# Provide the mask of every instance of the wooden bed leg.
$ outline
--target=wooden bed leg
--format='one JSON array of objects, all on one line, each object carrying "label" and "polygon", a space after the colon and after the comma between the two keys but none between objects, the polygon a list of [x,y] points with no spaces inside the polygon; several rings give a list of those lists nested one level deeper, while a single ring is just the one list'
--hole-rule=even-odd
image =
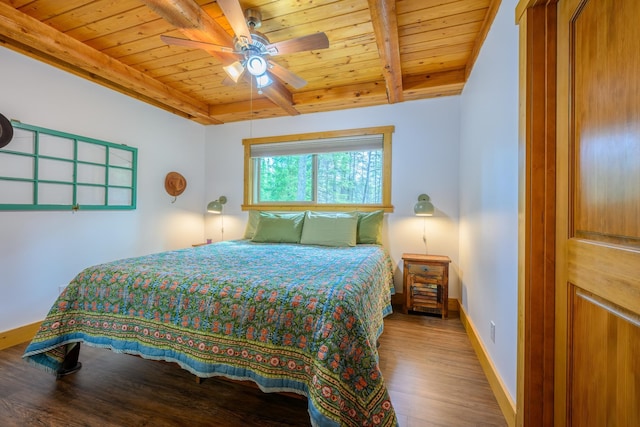
[{"label": "wooden bed leg", "polygon": [[65,358],[62,363],[62,366],[58,370],[56,374],[56,379],[60,379],[62,377],[76,372],[81,369],[82,365],[78,360],[81,345],[80,342],[75,343],[67,344],[67,346],[72,346],[70,351],[66,354]]}]

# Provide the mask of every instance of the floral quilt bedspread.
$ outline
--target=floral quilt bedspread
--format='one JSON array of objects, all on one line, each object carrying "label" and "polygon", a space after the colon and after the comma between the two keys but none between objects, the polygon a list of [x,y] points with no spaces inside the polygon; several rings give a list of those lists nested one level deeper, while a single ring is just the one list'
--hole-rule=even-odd
[{"label": "floral quilt bedspread", "polygon": [[360,245],[350,248],[329,248],[301,245],[252,243],[248,241],[233,241],[127,259],[90,267],[78,274],[56,301],[24,355],[28,361],[54,373],[61,364],[60,350],[64,344],[78,342],[156,360],[172,361],[199,377],[223,376],[255,381],[263,391],[283,391],[299,393],[308,397],[310,418],[313,426],[396,426],[397,420],[379,366],[376,342],[383,329],[383,317],[391,313],[390,296],[393,292],[391,260],[384,249],[375,245]]}]

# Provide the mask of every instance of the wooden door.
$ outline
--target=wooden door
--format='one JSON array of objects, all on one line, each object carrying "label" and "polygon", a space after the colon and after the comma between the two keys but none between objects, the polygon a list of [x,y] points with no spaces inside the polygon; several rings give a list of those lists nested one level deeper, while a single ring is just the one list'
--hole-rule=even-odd
[{"label": "wooden door", "polygon": [[559,426],[640,426],[640,24],[640,0],[561,0],[558,4],[557,229],[555,362],[555,424]]}]

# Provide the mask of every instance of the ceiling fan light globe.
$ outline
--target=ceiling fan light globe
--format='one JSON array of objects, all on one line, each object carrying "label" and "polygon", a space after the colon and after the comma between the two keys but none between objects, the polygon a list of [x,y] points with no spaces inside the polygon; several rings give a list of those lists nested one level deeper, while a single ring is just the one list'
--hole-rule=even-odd
[{"label": "ceiling fan light globe", "polygon": [[267,62],[260,56],[255,55],[249,57],[246,64],[247,70],[253,75],[257,77],[265,75],[267,68]]},{"label": "ceiling fan light globe", "polygon": [[256,76],[256,88],[261,89],[270,85],[274,82],[273,81],[270,76],[266,73],[263,74],[259,76]]},{"label": "ceiling fan light globe", "polygon": [[242,65],[239,61],[237,61],[227,66],[222,67],[227,74],[236,84],[244,71],[244,67]]}]

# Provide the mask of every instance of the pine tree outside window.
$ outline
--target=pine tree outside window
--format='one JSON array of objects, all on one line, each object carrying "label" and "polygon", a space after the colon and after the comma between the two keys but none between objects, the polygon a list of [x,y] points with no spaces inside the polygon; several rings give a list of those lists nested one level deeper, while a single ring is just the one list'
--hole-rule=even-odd
[{"label": "pine tree outside window", "polygon": [[245,182],[244,209],[279,210],[330,210],[334,211],[383,209],[388,212],[394,210],[390,203],[391,149],[391,137],[394,127],[384,127],[247,139],[243,141],[245,152]]}]

